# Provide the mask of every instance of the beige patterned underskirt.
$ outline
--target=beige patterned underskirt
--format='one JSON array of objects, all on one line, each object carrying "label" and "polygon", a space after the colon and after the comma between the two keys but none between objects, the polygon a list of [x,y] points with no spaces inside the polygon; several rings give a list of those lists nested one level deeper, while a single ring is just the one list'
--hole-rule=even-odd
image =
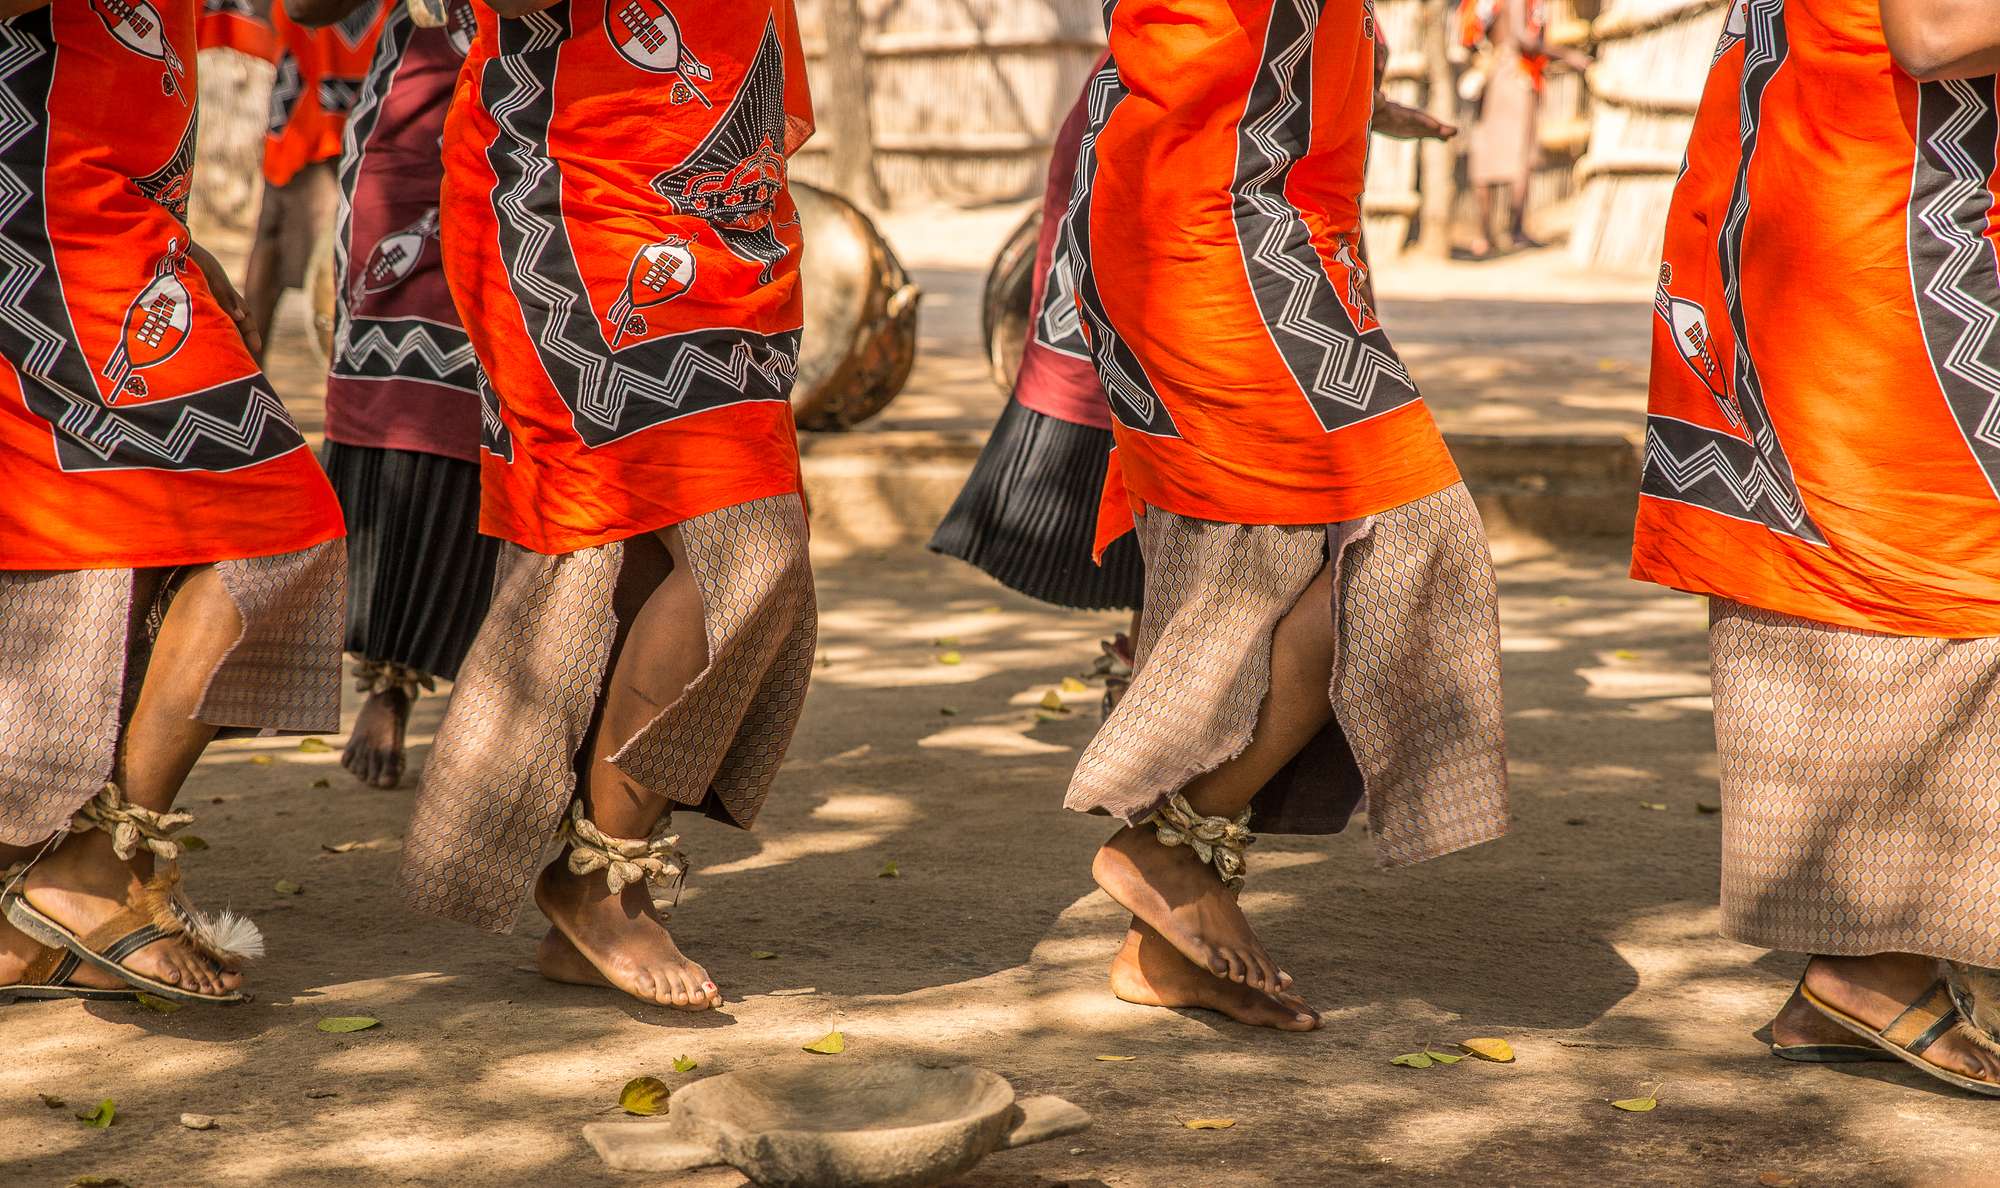
[{"label": "beige patterned underskirt", "polygon": [[[161,598],[137,606],[140,575],[132,569],[0,572],[0,844],[38,844],[64,826],[112,775],[123,716],[144,671]],[[337,539],[299,552],[217,563],[222,582],[244,622],[243,633],[209,678],[195,717],[218,727],[291,732],[333,733],[339,730],[340,670],[345,577],[345,541]],[[177,586],[168,579],[153,583],[170,592]]]},{"label": "beige patterned underskirt", "polygon": [[[628,546],[621,542],[554,557],[503,544],[491,607],[455,684],[451,704],[424,770],[399,878],[406,900],[416,909],[503,933],[514,927],[578,784],[577,757],[592,723],[618,635],[617,595]],[[794,494],[729,507],[680,524],[681,537],[702,599],[710,662],[676,701],[618,748],[611,760],[626,776],[674,806],[696,808],[745,828],[753,824],[791,740],[810,678],[817,624],[803,504]]]},{"label": "beige patterned underskirt", "polygon": [[1269,683],[1273,632],[1331,556],[1336,568],[1331,607],[1339,648],[1329,693],[1336,720],[1252,800],[1253,829],[1283,833],[1335,833],[1364,800],[1379,859],[1386,865],[1415,864],[1505,834],[1508,808],[1500,682],[1496,587],[1481,521],[1462,484],[1439,493],[1367,519],[1329,526],[1239,525],[1198,520],[1152,509],[1139,522],[1148,571],[1133,683],[1078,763],[1066,806],[1140,822],[1190,780],[1238,754],[1249,742]]},{"label": "beige patterned underskirt", "polygon": [[2000,638],[1948,639],[1888,635],[1848,629],[1715,599],[1710,634],[1723,813],[1722,932],[1735,940],[1769,949],[1835,955],[1911,952],[1986,967],[2000,966]]}]

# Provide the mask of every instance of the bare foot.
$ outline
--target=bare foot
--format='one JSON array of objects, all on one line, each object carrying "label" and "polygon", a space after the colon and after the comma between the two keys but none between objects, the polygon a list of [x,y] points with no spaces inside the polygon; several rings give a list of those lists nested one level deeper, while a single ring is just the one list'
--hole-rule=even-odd
[{"label": "bare foot", "polygon": [[[112,839],[100,831],[73,834],[27,871],[22,884],[22,894],[31,906],[83,937],[123,908],[126,901],[153,873],[152,855],[142,852],[128,862],[119,860],[112,850]],[[168,938],[150,943],[122,960],[123,965],[160,982],[205,995],[222,995],[240,988],[243,980],[239,971],[223,969],[180,939]]]},{"label": "bare foot", "polygon": [[411,707],[410,698],[399,687],[370,695],[358,713],[341,760],[343,766],[363,784],[386,789],[398,787],[404,770],[404,738]]},{"label": "bare foot", "polygon": [[1808,1045],[1854,1045],[1866,1042],[1816,1009],[1795,989],[1769,1026],[1773,1045],[1788,1047]]},{"label": "bare foot", "polygon": [[1188,846],[1163,846],[1151,827],[1126,827],[1106,841],[1093,860],[1093,879],[1120,905],[1154,929],[1191,962],[1219,977],[1268,993],[1278,992],[1288,984],[1264,949],[1238,905],[1236,894],[1224,885],[1212,867],[1200,860]]},{"label": "bare foot", "polygon": [[[601,873],[581,877],[570,873],[561,858],[543,870],[535,889],[536,904],[584,962],[600,976],[594,982],[609,985],[638,999],[686,1010],[708,1010],[723,1004],[720,992],[701,966],[687,959],[674,943],[644,884],[629,885],[614,895]],[[558,981],[591,983],[576,972],[545,940],[538,959],[544,973]]]},{"label": "bare foot", "polygon": [[[1863,958],[1815,956],[1808,962],[1804,985],[1820,1000],[1876,1029],[1884,1028],[1920,997],[1940,975],[1935,959],[1908,954],[1882,954]],[[1983,1049],[1958,1028],[1941,1037],[1922,1053],[1921,1060],[1966,1077],[2000,1085],[2000,1055]]]},{"label": "bare foot", "polygon": [[1119,999],[1140,1005],[1176,1008],[1199,1008],[1217,1011],[1245,1024],[1289,1031],[1310,1031],[1320,1027],[1320,1016],[1297,996],[1282,991],[1273,996],[1247,986],[1221,981],[1190,962],[1153,928],[1136,919],[1110,969],[1111,990]]}]

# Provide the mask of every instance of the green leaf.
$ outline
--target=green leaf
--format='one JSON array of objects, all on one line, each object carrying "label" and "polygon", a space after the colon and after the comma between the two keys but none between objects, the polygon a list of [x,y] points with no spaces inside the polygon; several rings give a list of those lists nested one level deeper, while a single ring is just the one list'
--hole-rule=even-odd
[{"label": "green leaf", "polygon": [[831,1055],[844,1053],[845,1049],[845,1038],[839,1030],[834,1030],[819,1040],[803,1046],[803,1050],[810,1053]]},{"label": "green leaf", "polygon": [[1447,1053],[1426,1049],[1422,1054],[1436,1063],[1448,1066],[1456,1064],[1466,1057],[1462,1055]]},{"label": "green leaf", "polygon": [[886,862],[878,874],[877,878],[901,878],[897,861],[891,860]]},{"label": "green leaf", "polygon": [[103,1129],[111,1127],[116,1115],[115,1103],[110,1097],[101,1101],[91,1110],[74,1114],[77,1119],[94,1128]]},{"label": "green leaf", "polygon": [[182,849],[188,852],[202,852],[210,849],[210,844],[203,838],[197,835],[184,835],[175,839]]},{"label": "green leaf", "polygon": [[960,712],[956,707],[950,706],[941,706],[938,711],[941,716],[948,717],[957,716]]},{"label": "green leaf", "polygon": [[625,1113],[637,1116],[655,1116],[666,1111],[670,1091],[663,1081],[655,1077],[643,1076],[628,1081],[621,1091],[618,1104]]},{"label": "green leaf", "polygon": [[377,1027],[381,1021],[373,1017],[365,1016],[342,1016],[319,1019],[316,1026],[319,1031],[331,1034],[343,1034],[357,1032]]},{"label": "green leaf", "polygon": [[273,889],[276,893],[286,895],[301,895],[304,889],[300,883],[286,879],[275,882]]},{"label": "green leaf", "polygon": [[59,1109],[66,1108],[66,1101],[58,1096],[46,1093],[38,1093],[42,1103],[47,1109]]},{"label": "green leaf", "polygon": [[1398,1055],[1390,1060],[1391,1065],[1422,1069],[1432,1068],[1434,1062],[1431,1056],[1423,1051]]},{"label": "green leaf", "polygon": [[305,753],[330,753],[334,748],[323,739],[316,737],[307,737],[300,740],[298,744],[298,750]]},{"label": "green leaf", "polygon": [[675,1058],[671,1064],[672,1070],[677,1073],[687,1073],[698,1069],[698,1062],[683,1055]]},{"label": "green leaf", "polygon": [[182,1009],[183,1004],[175,1002],[150,994],[141,992],[135,996],[137,1002],[155,1012],[165,1014],[172,1014]]},{"label": "green leaf", "polygon": [[1609,1103],[1616,1109],[1628,1112],[1648,1112],[1656,1109],[1659,1103],[1657,1098],[1652,1096],[1616,1100]]}]

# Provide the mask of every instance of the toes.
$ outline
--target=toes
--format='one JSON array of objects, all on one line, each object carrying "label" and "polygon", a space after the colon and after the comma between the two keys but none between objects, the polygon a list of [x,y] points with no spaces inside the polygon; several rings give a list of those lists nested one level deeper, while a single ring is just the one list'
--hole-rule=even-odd
[{"label": "toes", "polygon": [[1229,980],[1240,984],[1248,981],[1248,967],[1242,954],[1232,949],[1224,953],[1227,970],[1226,976]]}]

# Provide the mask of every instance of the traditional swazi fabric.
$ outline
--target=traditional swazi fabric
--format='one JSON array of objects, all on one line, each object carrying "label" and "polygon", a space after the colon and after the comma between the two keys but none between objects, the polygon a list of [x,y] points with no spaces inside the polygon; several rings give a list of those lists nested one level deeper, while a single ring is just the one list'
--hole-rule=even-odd
[{"label": "traditional swazi fabric", "polygon": [[[631,541],[551,557],[504,545],[491,608],[461,675],[423,775],[399,879],[406,899],[416,909],[499,931],[511,929],[578,788],[577,764],[612,658],[619,623],[615,601]],[[710,662],[678,699],[614,753],[611,760],[625,775],[675,808],[694,808],[746,828],[754,822],[795,730],[811,671],[817,626],[803,503],[793,494],[710,512],[679,525],[693,577],[701,591]]]},{"label": "traditional swazi fabric", "polygon": [[1242,525],[1195,520],[1156,508],[1141,518],[1137,532],[1147,555],[1147,581],[1132,685],[1078,762],[1065,805],[1142,823],[1192,779],[1240,753],[1251,739],[1270,682],[1273,631],[1332,556],[1335,566],[1333,606],[1338,652],[1329,694],[1336,720],[1253,798],[1251,827],[1261,832],[1337,833],[1365,798],[1378,858],[1387,866],[1419,862],[1498,837],[1507,831],[1508,803],[1495,583],[1480,518],[1463,486],[1456,486],[1375,516],[1331,526]]},{"label": "traditional swazi fabric", "polygon": [[483,531],[539,552],[560,553],[611,543],[741,503],[798,491],[797,442],[789,403],[803,318],[797,215],[786,187],[786,158],[812,129],[803,56],[790,0],[734,5],[638,0],[574,0],[503,22],[486,7],[446,124],[443,220],[446,274],[492,392],[485,428]]},{"label": "traditional swazi fabric", "polygon": [[[164,574],[107,569],[0,572],[0,840],[0,845],[37,844],[65,825],[112,777],[122,718],[145,671],[152,635],[173,589]],[[340,626],[344,547],[337,539],[295,553],[219,562],[218,573],[244,624],[242,634],[209,677],[194,716],[217,727],[330,733],[339,729]]]},{"label": "traditional swazi fabric", "polygon": [[326,389],[326,437],[340,444],[437,454],[471,463],[478,460],[480,404],[477,361],[445,285],[438,213],[444,171],[439,149],[447,107],[477,24],[471,0],[453,0],[445,28],[419,28],[402,2],[390,5],[371,65],[345,129],[345,148],[340,168],[342,199],[335,237],[337,289],[334,349]]},{"label": "traditional swazi fabric", "polygon": [[932,549],[972,564],[1006,586],[1053,605],[1083,609],[1137,608],[1143,587],[1143,565],[1136,540],[1122,537],[1094,558],[1098,517],[1113,438],[1109,408],[1083,338],[1075,304],[1076,262],[1065,250],[1061,224],[1073,186],[1079,151],[1088,123],[1087,93],[1079,98],[1057,134],[1046,184],[1028,317],[1029,331],[1011,400],[1003,408],[965,484],[930,543]]},{"label": "traditional swazi fabric", "polygon": [[1110,61],[1090,83],[1090,124],[1064,229],[1077,264],[1079,313],[1116,422],[1117,440],[1100,543],[1124,531],[1140,505],[1225,523],[1325,524],[1369,516],[1435,493],[1457,481],[1457,472],[1425,405],[1369,305],[1359,243],[1359,209],[1373,97],[1374,17],[1364,0],[1118,0],[1106,6]]},{"label": "traditional swazi fabric", "polygon": [[[278,53],[276,36],[269,20],[251,0],[203,0],[197,31],[197,43],[200,49],[229,49],[268,61],[274,60]],[[282,8],[282,0],[277,0],[277,5]]]},{"label": "traditional swazi fabric", "polygon": [[277,51],[263,164],[264,177],[272,186],[284,186],[306,166],[340,157],[345,121],[356,103],[374,54],[375,42],[388,8],[401,6],[391,0],[363,0],[346,16],[328,27],[311,28],[292,22],[281,0],[271,4],[271,24]]},{"label": "traditional swazi fabric", "polygon": [[1721,908],[1723,934],[1747,944],[1788,951],[1856,956],[1908,951],[1986,967],[2000,966],[2000,670],[2000,638],[1933,638],[1891,635],[1821,623],[1717,599],[1711,603],[1710,635],[1723,812]]},{"label": "traditional swazi fabric", "polygon": [[304,441],[191,258],[185,216],[195,144],[196,0],[96,0],[58,3],[0,23],[0,108],[13,114],[0,122],[0,452],[8,492],[0,507],[0,569],[55,570],[167,566],[295,552],[341,535],[338,506]]},{"label": "traditional swazi fabric", "polygon": [[1892,63],[1874,0],[1753,0],[1732,9],[1696,117],[1685,168],[1674,192],[1658,284],[1645,461],[1633,567],[1634,577],[1827,623],[1907,636],[1974,638],[2000,636],[2000,265],[1995,243],[1996,91],[1995,77],[1917,84]]}]

